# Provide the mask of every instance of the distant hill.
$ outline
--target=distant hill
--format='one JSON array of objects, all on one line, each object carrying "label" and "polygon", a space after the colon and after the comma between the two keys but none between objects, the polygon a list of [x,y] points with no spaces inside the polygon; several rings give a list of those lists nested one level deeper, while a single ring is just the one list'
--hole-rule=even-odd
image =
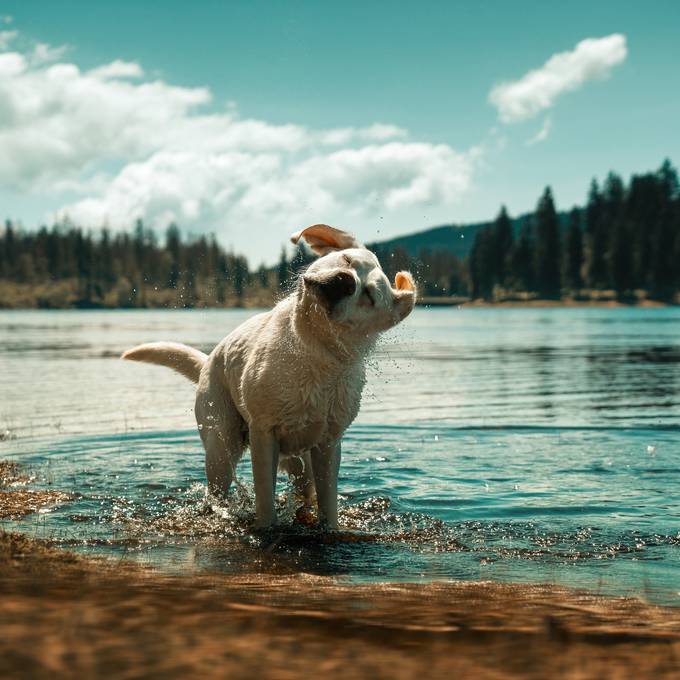
[{"label": "distant hill", "polygon": [[[462,259],[467,258],[474,242],[477,232],[491,225],[492,221],[462,225],[444,225],[430,228],[423,231],[369,244],[371,248],[377,247],[381,250],[390,250],[400,246],[411,256],[416,257],[424,250],[436,251],[443,250],[453,254]],[[512,219],[514,233],[516,237],[530,217],[530,214],[524,214]],[[567,227],[568,215],[565,211],[558,214],[563,229]]]}]

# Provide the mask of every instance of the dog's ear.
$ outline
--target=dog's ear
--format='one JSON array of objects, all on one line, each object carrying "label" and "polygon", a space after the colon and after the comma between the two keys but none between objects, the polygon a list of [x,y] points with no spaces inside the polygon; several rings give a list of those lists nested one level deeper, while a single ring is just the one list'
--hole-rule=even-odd
[{"label": "dog's ear", "polygon": [[395,289],[405,291],[415,291],[416,287],[412,277],[410,273],[405,271],[400,271],[395,275],[394,286]]},{"label": "dog's ear", "polygon": [[291,239],[292,243],[297,244],[300,239],[304,239],[313,251],[315,253],[320,256],[324,255],[330,252],[350,248],[360,248],[364,246],[351,234],[324,224],[317,224],[292,234]]}]

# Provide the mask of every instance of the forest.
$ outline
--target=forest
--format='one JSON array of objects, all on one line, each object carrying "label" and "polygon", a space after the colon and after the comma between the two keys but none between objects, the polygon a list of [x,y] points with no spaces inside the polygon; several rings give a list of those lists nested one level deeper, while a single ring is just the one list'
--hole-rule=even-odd
[{"label": "forest", "polygon": [[[411,269],[426,301],[464,300],[591,299],[604,295],[629,303],[648,299],[677,303],[680,284],[680,187],[677,171],[667,159],[657,171],[632,176],[628,183],[612,171],[601,184],[593,179],[584,206],[576,206],[566,213],[558,213],[551,188],[546,186],[535,207],[517,229],[504,206],[494,221],[477,232],[467,258],[461,259],[447,250],[423,248],[416,257],[399,248],[371,244],[389,276],[401,269]],[[178,226],[171,223],[162,237],[139,221],[126,233],[69,224],[57,224],[31,231],[7,221],[0,233],[0,308],[180,307],[268,306],[293,286],[299,271],[312,259],[302,247],[291,252],[284,246],[277,265],[252,267],[244,256],[225,250],[213,235],[183,236]]]}]

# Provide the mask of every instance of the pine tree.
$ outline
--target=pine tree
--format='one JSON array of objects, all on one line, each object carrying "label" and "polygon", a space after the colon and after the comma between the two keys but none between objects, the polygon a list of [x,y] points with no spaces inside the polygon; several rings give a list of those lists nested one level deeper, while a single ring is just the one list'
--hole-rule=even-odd
[{"label": "pine tree", "polygon": [[181,241],[181,236],[177,226],[173,223],[168,226],[166,233],[166,249],[170,256],[170,268],[168,280],[168,286],[172,289],[176,289],[180,277],[181,269],[180,251]]},{"label": "pine tree", "polygon": [[480,230],[476,233],[469,259],[471,295],[475,298],[492,299],[494,284],[494,272],[497,259],[495,247],[496,243],[495,234],[491,226]]},{"label": "pine tree", "polygon": [[282,246],[281,252],[277,269],[277,279],[279,290],[284,290],[286,287],[290,276],[288,259],[285,246]]},{"label": "pine tree", "polygon": [[613,287],[622,295],[631,288],[632,276],[629,251],[626,245],[629,240],[628,227],[625,220],[625,189],[624,184],[620,177],[611,171],[605,180],[602,195],[602,242],[605,249],[604,257],[607,268],[607,275],[602,285],[608,288]]},{"label": "pine tree", "polygon": [[652,255],[652,268],[653,274],[651,287],[653,295],[660,299],[670,299],[674,291],[673,286],[676,276],[677,262],[674,258],[674,252],[677,226],[675,220],[676,201],[680,193],[680,186],[677,173],[667,158],[656,174],[658,189],[658,216],[653,240]]},{"label": "pine tree", "polygon": [[535,259],[534,252],[535,248],[534,227],[534,222],[531,216],[522,227],[519,238],[514,249],[512,259],[513,276],[515,281],[514,287],[519,290],[526,292],[533,291],[535,287],[535,272],[534,265]]},{"label": "pine tree", "polygon": [[495,238],[494,251],[495,258],[494,277],[495,282],[503,286],[507,286],[510,273],[511,257],[513,246],[513,238],[512,223],[509,217],[505,206],[503,205],[494,223],[494,234]]},{"label": "pine tree", "polygon": [[585,243],[585,271],[586,285],[591,288],[603,288],[606,284],[608,277],[606,258],[607,241],[606,234],[606,227],[604,221],[604,208],[603,199],[597,181],[593,178],[589,191],[585,214],[585,232],[586,236]]},{"label": "pine tree", "polygon": [[583,236],[581,224],[582,218],[581,210],[577,208],[573,208],[569,216],[569,223],[566,235],[564,273],[565,285],[572,290],[580,290],[583,286],[582,270],[583,262]]},{"label": "pine tree", "polygon": [[537,292],[542,296],[548,298],[559,298],[561,290],[561,270],[559,220],[556,212],[550,186],[546,188],[537,205],[535,216],[536,241],[535,252],[535,264]]}]

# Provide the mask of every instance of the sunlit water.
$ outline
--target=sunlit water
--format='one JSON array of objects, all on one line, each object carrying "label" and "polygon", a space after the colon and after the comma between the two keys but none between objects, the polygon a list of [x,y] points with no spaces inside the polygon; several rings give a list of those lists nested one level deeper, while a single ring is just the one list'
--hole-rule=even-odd
[{"label": "sunlit water", "polygon": [[205,495],[202,449],[193,422],[193,385],[167,369],[119,361],[120,351],[140,342],[161,339],[180,340],[209,351],[220,338],[250,315],[249,311],[0,312],[0,432],[0,458],[17,458],[36,476],[35,484],[73,493],[73,501],[49,511],[4,524],[68,547],[147,561],[164,569],[187,574],[198,570],[304,572],[339,575],[358,580],[483,579],[559,582],[609,593],[637,594],[659,602],[680,603],[680,396],[680,309],[539,310],[419,309],[382,343],[369,368],[370,378],[358,419],[345,436],[340,482],[343,534],[331,540],[295,524],[285,478],[279,480],[281,529],[263,537],[248,531],[254,510],[248,457],[239,466],[239,482],[229,502],[220,506]]}]

